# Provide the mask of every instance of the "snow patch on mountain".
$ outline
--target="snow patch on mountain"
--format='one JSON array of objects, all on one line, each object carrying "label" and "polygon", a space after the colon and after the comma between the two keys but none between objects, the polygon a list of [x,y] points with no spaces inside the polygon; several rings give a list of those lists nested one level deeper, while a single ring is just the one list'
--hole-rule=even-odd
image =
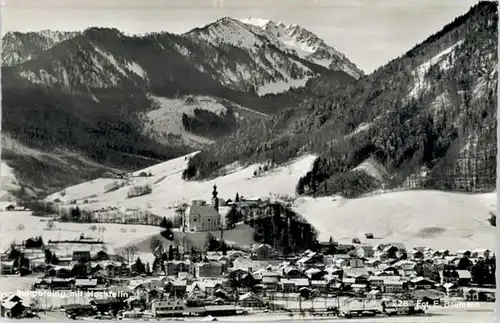
[{"label": "snow patch on mountain", "polygon": [[185,144],[192,146],[198,146],[212,143],[212,140],[195,135],[185,130],[182,121],[182,116],[184,113],[190,116],[194,116],[196,109],[204,110],[212,112],[216,114],[221,115],[227,112],[227,108],[216,99],[212,97],[204,96],[188,96],[176,99],[173,99],[151,95],[149,97],[153,102],[154,109],[146,113],[141,116],[144,127],[144,132],[152,138],[162,142],[170,142],[173,140],[180,141]]},{"label": "snow patch on mountain", "polygon": [[137,75],[142,78],[147,78],[147,73],[140,65],[135,62],[127,62],[127,69],[131,71]]},{"label": "snow patch on mountain", "polygon": [[112,54],[108,53],[105,51],[96,46],[94,46],[94,48],[97,52],[108,60],[116,70],[117,70],[122,74],[125,76],[127,74],[123,68],[122,70],[122,68],[116,59]]},{"label": "snow patch on mountain", "polygon": [[50,86],[54,84],[58,83],[58,79],[52,75],[48,73],[45,69],[41,69],[37,73],[33,71],[28,70],[24,70],[20,72],[20,76],[27,79],[28,80],[32,83],[34,84],[38,84],[46,86]]},{"label": "snow patch on mountain", "polygon": [[263,96],[267,94],[277,94],[282,93],[289,90],[293,88],[299,88],[304,87],[309,79],[309,77],[298,79],[294,79],[282,80],[269,83],[266,84],[257,88],[257,93],[259,96]]},{"label": "snow patch on mountain", "polygon": [[423,92],[430,89],[431,85],[428,81],[426,76],[429,72],[431,68],[438,68],[441,70],[447,70],[452,66],[454,50],[461,45],[464,41],[460,41],[455,44],[449,47],[436,55],[425,62],[418,66],[414,72],[414,84],[411,89],[408,95],[408,99],[416,98]]}]

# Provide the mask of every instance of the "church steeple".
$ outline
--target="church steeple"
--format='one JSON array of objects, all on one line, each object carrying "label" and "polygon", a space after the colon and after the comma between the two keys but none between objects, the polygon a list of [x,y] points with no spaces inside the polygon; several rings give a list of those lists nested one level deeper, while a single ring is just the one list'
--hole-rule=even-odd
[{"label": "church steeple", "polygon": [[218,196],[217,187],[214,183],[212,195],[212,204],[217,212],[219,212],[219,201]]}]

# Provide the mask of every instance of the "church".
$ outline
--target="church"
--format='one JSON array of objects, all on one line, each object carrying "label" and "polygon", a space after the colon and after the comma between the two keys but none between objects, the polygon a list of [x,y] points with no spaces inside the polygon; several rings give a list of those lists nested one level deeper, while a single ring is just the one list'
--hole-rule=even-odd
[{"label": "church", "polygon": [[214,185],[212,195],[212,204],[207,204],[205,200],[193,200],[191,204],[186,211],[187,218],[185,222],[187,231],[190,232],[215,231],[220,230],[223,224],[222,217],[219,213],[219,201],[217,189],[217,185]]}]

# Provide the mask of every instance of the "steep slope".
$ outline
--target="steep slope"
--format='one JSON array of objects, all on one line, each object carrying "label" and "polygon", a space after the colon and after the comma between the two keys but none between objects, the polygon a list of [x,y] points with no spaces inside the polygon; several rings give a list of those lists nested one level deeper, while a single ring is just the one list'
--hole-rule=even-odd
[{"label": "steep slope", "polygon": [[[496,208],[496,194],[458,194],[435,191],[421,191],[391,192],[350,200],[338,197],[318,198],[302,197],[296,198],[295,185],[300,176],[311,168],[316,156],[307,155],[267,172],[255,176],[254,172],[263,165],[255,164],[244,167],[234,165],[225,169],[226,174],[212,180],[199,182],[186,181],[182,180],[182,173],[193,154],[183,157],[171,160],[131,174],[128,180],[116,180],[103,178],[73,186],[47,197],[48,202],[58,200],[61,207],[72,207],[71,201],[75,202],[82,208],[104,212],[129,209],[147,211],[169,217],[174,217],[179,206],[194,199],[210,199],[213,185],[216,184],[222,199],[233,198],[238,192],[240,196],[279,199],[285,197],[294,199],[293,208],[318,230],[320,240],[327,241],[331,235],[337,240],[342,239],[362,238],[364,232],[371,232],[377,237],[377,243],[403,241],[407,247],[426,246],[438,249],[447,248],[453,251],[462,248],[494,248],[495,228],[488,223],[490,212]],[[127,198],[127,193],[131,187],[149,184],[152,186],[152,193],[134,198]],[[118,190],[109,191],[109,186],[117,181]],[[137,177],[141,173],[151,173],[152,177]],[[229,231],[225,236],[235,236]]]},{"label": "steep slope", "polygon": [[44,30],[39,32],[30,32],[26,33],[14,32],[7,32],[2,38],[2,66],[11,66],[19,64],[34,58],[38,54],[49,49],[59,43],[74,37],[80,33],[74,32],[67,32]]},{"label": "steep slope", "polygon": [[[211,75],[221,83],[233,89],[255,92],[262,96],[271,93],[280,93],[294,87],[303,87],[309,79],[321,74],[328,74],[328,70],[321,65],[314,64],[300,57],[284,43],[272,34],[255,26],[243,23],[233,18],[226,17],[218,20],[201,28],[196,28],[183,35],[194,41],[202,51],[203,57],[199,56],[197,68],[203,71],[210,71]],[[218,55],[213,54],[215,48]]]},{"label": "steep slope", "polygon": [[420,187],[471,191],[490,190],[495,187],[496,163],[497,49],[498,44],[497,27],[497,3],[483,1],[472,7],[468,13],[458,18],[399,58],[395,59],[372,74],[339,91],[312,99],[300,108],[286,110],[269,121],[251,127],[201,153],[192,159],[185,173],[186,178],[204,178],[216,174],[218,168],[235,161],[269,160],[275,165],[306,152],[316,152],[321,156],[311,171],[299,181],[297,189],[300,194],[331,194],[340,193],[351,196],[385,187]]},{"label": "steep slope", "polygon": [[345,56],[316,35],[305,28],[296,24],[286,25],[282,23],[278,23],[271,20],[261,19],[250,18],[241,20],[243,23],[254,25],[259,27],[270,34],[282,43],[290,50],[298,56],[311,62],[328,68],[332,70],[343,71],[355,78],[358,79],[364,76],[364,72],[358,68],[355,64],[348,60]]}]

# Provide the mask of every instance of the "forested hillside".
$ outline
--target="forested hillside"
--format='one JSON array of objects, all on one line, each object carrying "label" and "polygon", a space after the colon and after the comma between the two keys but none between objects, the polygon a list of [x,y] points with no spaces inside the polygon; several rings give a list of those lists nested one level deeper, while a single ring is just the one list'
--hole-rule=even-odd
[{"label": "forested hillside", "polygon": [[315,152],[320,156],[312,170],[297,184],[298,193],[315,195],[340,193],[350,197],[385,187],[422,187],[466,191],[489,190],[495,188],[496,166],[497,49],[498,45],[497,24],[497,2],[480,2],[463,15],[400,57],[393,60],[370,75],[339,90],[317,97],[312,97],[301,107],[288,109],[268,120],[249,125],[228,139],[217,142],[213,148],[205,151],[192,158],[184,174],[186,179],[200,179],[216,175],[222,166],[235,162],[271,161],[271,164],[279,164],[306,152]]}]

